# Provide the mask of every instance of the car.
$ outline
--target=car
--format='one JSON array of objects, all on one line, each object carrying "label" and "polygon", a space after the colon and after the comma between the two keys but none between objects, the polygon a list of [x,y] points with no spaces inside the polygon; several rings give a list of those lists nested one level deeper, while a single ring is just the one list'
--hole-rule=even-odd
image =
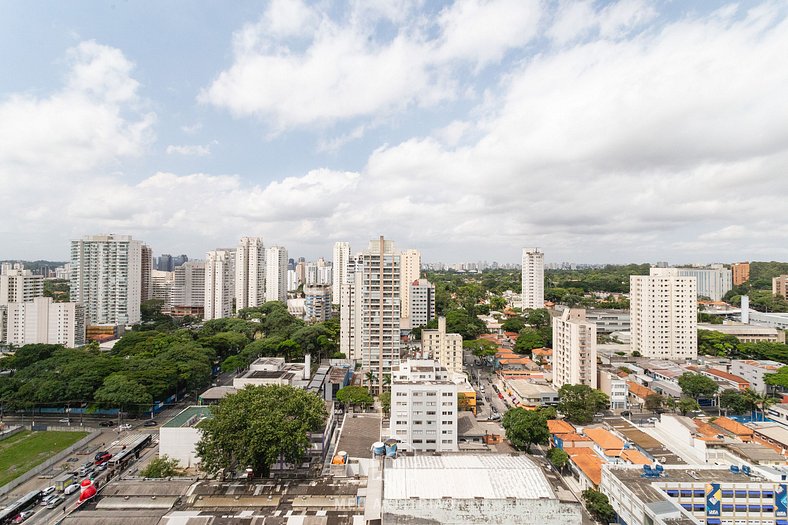
[{"label": "car", "polygon": [[41,491],[41,496],[47,496],[55,492],[57,488],[53,485],[48,487],[47,487]]},{"label": "car", "polygon": [[17,515],[15,519],[14,518],[14,523],[21,523],[31,517],[34,513],[34,511],[30,510],[26,511],[24,511]]},{"label": "car", "polygon": [[622,417],[630,417],[631,415],[631,411],[625,410],[626,411],[622,411],[621,414]]},{"label": "car", "polygon": [[58,494],[51,494],[47,496],[46,496],[40,500],[39,505],[44,506],[48,505],[50,501],[58,497]]},{"label": "car", "polygon": [[129,424],[122,424],[117,427],[117,428],[118,431],[122,431],[129,430],[133,427]]},{"label": "car", "polygon": [[114,422],[110,421],[103,421],[99,422],[99,424],[100,427],[112,427],[114,426]]},{"label": "car", "polygon": [[99,450],[94,456],[94,461],[99,461],[104,456],[109,453],[105,450]]},{"label": "car", "polygon": [[79,477],[83,477],[87,476],[93,472],[94,470],[93,466],[91,464],[91,467],[83,467],[78,473]]},{"label": "car", "polygon": [[101,471],[103,471],[107,469],[109,464],[108,462],[104,462],[98,466],[96,470],[100,472]]},{"label": "car", "polygon": [[605,414],[603,413],[596,413],[595,412],[594,417],[600,417],[600,418],[605,416]]},{"label": "car", "polygon": [[48,509],[52,509],[56,508],[59,504],[66,500],[65,499],[62,495],[57,495],[57,496],[53,498],[48,502],[46,506]]},{"label": "car", "polygon": [[69,495],[74,493],[78,491],[80,489],[80,485],[76,483],[67,486],[63,491],[64,495]]},{"label": "car", "polygon": [[68,418],[63,418],[58,420],[59,423],[63,423],[70,424],[70,419]]},{"label": "car", "polygon": [[111,459],[113,455],[112,454],[107,452],[103,452],[101,455],[97,454],[95,458],[94,464],[96,465],[100,465],[105,463]]},{"label": "car", "polygon": [[657,417],[651,417],[646,420],[651,423],[655,423],[659,421],[659,418]]},{"label": "car", "polygon": [[146,420],[143,425],[146,427],[152,427],[157,426],[158,423],[154,420]]},{"label": "car", "polygon": [[83,466],[83,468],[90,468],[93,466],[94,462],[92,461],[86,461]]}]

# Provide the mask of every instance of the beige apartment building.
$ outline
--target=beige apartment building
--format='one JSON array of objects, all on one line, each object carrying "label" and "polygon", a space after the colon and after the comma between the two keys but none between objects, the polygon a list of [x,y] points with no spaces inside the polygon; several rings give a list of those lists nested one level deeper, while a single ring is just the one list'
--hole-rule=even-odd
[{"label": "beige apartment building", "polygon": [[597,389],[597,362],[596,341],[597,333],[595,324],[587,321],[584,309],[565,309],[561,316],[552,318],[553,338],[553,384],[557,389],[566,384],[583,384]]}]

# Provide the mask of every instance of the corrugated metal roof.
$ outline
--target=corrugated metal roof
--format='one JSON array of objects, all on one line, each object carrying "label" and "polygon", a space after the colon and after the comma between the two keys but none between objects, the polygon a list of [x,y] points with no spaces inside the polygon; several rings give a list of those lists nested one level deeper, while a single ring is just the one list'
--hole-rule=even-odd
[{"label": "corrugated metal roof", "polygon": [[540,468],[525,456],[516,456],[492,454],[488,455],[426,456],[400,457],[387,464],[385,471],[384,499],[408,499],[414,497],[426,499],[436,499],[446,497],[461,499],[468,499],[480,497],[493,499],[514,498],[532,499],[543,498],[555,498],[548,482]]}]

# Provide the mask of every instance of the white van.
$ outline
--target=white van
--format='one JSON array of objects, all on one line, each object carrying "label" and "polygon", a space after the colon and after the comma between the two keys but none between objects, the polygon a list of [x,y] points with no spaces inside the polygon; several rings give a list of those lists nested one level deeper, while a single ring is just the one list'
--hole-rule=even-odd
[{"label": "white van", "polygon": [[67,495],[73,494],[79,490],[80,486],[78,483],[74,483],[70,485],[69,485],[64,489],[63,493]]}]

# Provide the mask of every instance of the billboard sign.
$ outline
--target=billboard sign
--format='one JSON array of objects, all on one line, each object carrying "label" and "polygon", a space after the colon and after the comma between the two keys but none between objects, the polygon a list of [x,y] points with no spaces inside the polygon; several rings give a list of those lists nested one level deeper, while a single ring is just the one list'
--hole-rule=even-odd
[{"label": "billboard sign", "polygon": [[721,508],[721,499],[722,495],[720,485],[719,483],[711,483],[706,485],[705,495],[706,517],[719,517]]}]

